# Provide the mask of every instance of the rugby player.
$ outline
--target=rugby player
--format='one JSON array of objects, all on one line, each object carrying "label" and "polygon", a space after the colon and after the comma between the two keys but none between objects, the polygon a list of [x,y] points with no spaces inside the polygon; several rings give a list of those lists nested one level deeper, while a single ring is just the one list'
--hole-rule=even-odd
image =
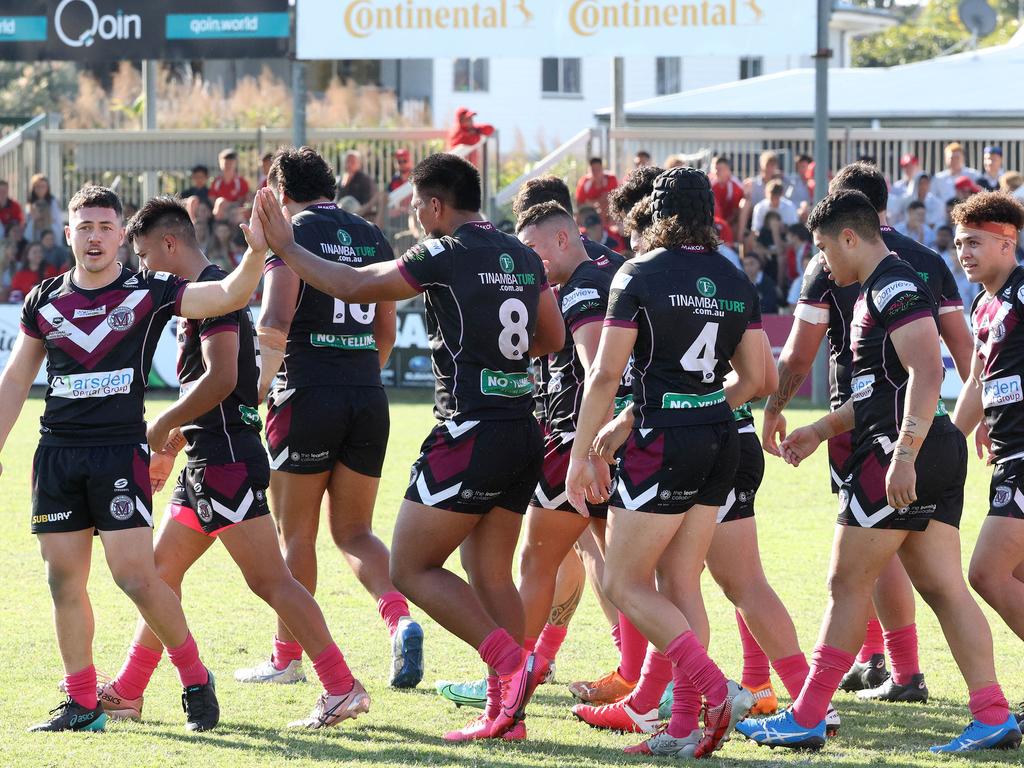
[{"label": "rugby player", "polygon": [[[368,710],[370,700],[362,686],[353,678],[315,600],[289,572],[281,554],[265,496],[271,473],[261,440],[257,393],[260,376],[260,351],[249,310],[201,320],[178,319],[178,374],[183,396],[149,425],[148,437],[155,450],[149,473],[158,492],[173,468],[175,454],[184,441],[187,462],[178,479],[154,549],[158,574],[180,596],[184,574],[219,537],[243,574],[250,588],[290,623],[310,653],[325,689],[309,718],[292,724],[315,728],[329,726]],[[160,197],[149,200],[127,225],[126,236],[146,270],[165,271],[196,283],[222,279],[225,273],[200,251],[188,212],[175,197]],[[125,663],[116,678],[100,686],[99,697],[105,711],[113,718],[142,719],[143,694],[164,648],[144,620],[140,620]],[[265,243],[257,242],[257,249],[266,251]]]},{"label": "rugby player", "polygon": [[[701,757],[712,752],[754,703],[751,693],[725,677],[704,650],[709,632],[700,594],[699,580],[718,514],[733,484],[739,457],[738,435],[730,409],[748,401],[764,387],[763,335],[756,289],[714,251],[718,243],[713,220],[714,201],[707,176],[691,168],[675,168],[660,175],[653,184],[653,228],[646,240],[656,249],[625,264],[614,280],[598,355],[586,382],[566,483],[567,497],[580,514],[586,514],[586,502],[600,502],[606,497],[609,464],[592,452],[593,442],[606,419],[630,353],[634,352],[634,427],[626,442],[609,508],[604,585],[607,594],[649,640],[671,660],[675,682],[673,716],[666,729],[626,752]],[[685,691],[692,684],[705,702],[704,731],[698,725],[697,712],[683,709]],[[730,363],[736,375],[725,382]],[[693,452],[692,444],[701,444],[705,450]],[[658,590],[652,577],[658,569]]]},{"label": "rugby player", "polygon": [[[540,473],[543,442],[533,412],[528,359],[563,348],[564,324],[536,253],[482,219],[480,177],[474,166],[450,154],[434,154],[412,170],[412,207],[429,239],[409,250],[401,259],[358,268],[325,262],[294,242],[292,230],[274,199],[261,191],[256,207],[271,247],[299,277],[317,289],[346,302],[395,301],[425,293],[433,362],[437,377],[435,411],[439,424],[425,440],[398,516],[392,546],[391,573],[397,587],[449,631],[473,646],[490,669],[487,710],[465,728],[445,735],[450,740],[526,736],[521,713],[543,670],[535,668],[535,657],[523,651],[523,608],[510,571],[521,522]],[[470,584],[442,567],[459,546]]]},{"label": "rugby player", "polygon": [[[317,585],[316,545],[322,499],[326,495],[331,535],[365,589],[373,596],[391,637],[392,660],[388,684],[400,688],[416,687],[423,675],[422,629],[410,616],[406,600],[390,581],[388,549],[372,532],[373,512],[389,435],[389,406],[380,375],[393,347],[396,330],[394,301],[348,304],[315,289],[273,256],[267,261],[265,289],[258,329],[264,356],[260,396],[270,391],[266,433],[271,471],[270,494],[285,560],[294,576],[313,595]],[[329,166],[315,150],[304,147],[277,151],[271,163],[267,184],[288,211],[297,243],[326,262],[358,266],[394,260],[390,245],[378,227],[340,209],[333,201],[334,179]],[[280,614],[271,657],[254,668],[236,670],[236,680],[254,683],[293,683],[305,679],[301,664],[303,646]]]},{"label": "rugby player", "polygon": [[[994,466],[989,495],[989,511],[974,549],[968,575],[971,585],[1019,637],[1024,639],[1024,494],[1022,489],[1024,462],[1024,397],[1020,384],[1024,371],[1024,269],[1016,264],[1015,251],[1019,232],[1024,226],[1024,205],[1007,193],[988,192],[976,194],[953,209],[958,257],[970,281],[984,286],[972,309],[977,351],[970,376],[960,395],[954,413],[954,422],[966,436],[977,427],[982,445],[987,446],[988,462]],[[1024,720],[1024,704],[1016,716]]]},{"label": "rugby player", "polygon": [[[786,436],[786,421],[782,411],[806,379],[823,337],[829,335],[831,408],[836,410],[852,395],[850,371],[850,328],[858,286],[838,286],[830,280],[820,258],[812,259],[804,278],[799,302],[794,313],[794,323],[779,362],[779,388],[766,402],[761,436],[766,452],[779,456],[778,441]],[[841,690],[856,691],[859,698],[903,702],[927,702],[928,690],[919,663],[913,588],[898,558],[894,558],[882,572],[872,598],[878,617],[870,616],[864,642],[851,669],[841,683]],[[843,167],[830,184],[830,190],[854,189],[866,195],[878,213],[883,240],[890,250],[909,263],[928,284],[939,309],[939,334],[949,350],[961,379],[967,377],[970,368],[971,342],[956,281],[941,256],[888,226],[885,210],[888,202],[888,183],[875,166],[859,162]],[[828,446],[832,491],[837,494],[851,450],[852,433],[843,433],[831,439]],[[941,423],[949,420],[941,400],[936,414]],[[885,667],[886,649],[892,663],[891,677]]]},{"label": "rugby player", "polygon": [[943,374],[938,331],[938,306],[929,287],[912,265],[893,254],[883,239],[874,203],[857,190],[840,190],[824,198],[812,212],[807,222],[836,286],[860,285],[851,328],[852,397],[835,411],[789,435],[780,447],[787,462],[797,466],[828,438],[853,429],[852,452],[840,490],[840,508],[828,583],[829,599],[808,679],[791,709],[770,718],[740,723],[739,731],[761,745],[819,749],[825,744],[825,711],[863,640],[873,586],[880,573],[897,553],[914,585],[937,615],[948,644],[971,693],[970,708],[974,719],[962,734],[946,744],[931,747],[932,752],[954,752],[1019,745],[1022,735],[996,680],[991,633],[987,621],[966,586],[961,569],[959,530],[966,473],[966,440],[950,421],[934,417]]},{"label": "rugby player", "polygon": [[190,318],[216,316],[242,309],[259,282],[262,240],[256,219],[243,229],[251,244],[238,268],[221,280],[192,284],[164,272],[128,271],[115,258],[124,238],[121,201],[111,189],[86,185],[71,198],[65,234],[75,258],[74,269],[37,285],[25,300],[19,337],[0,379],[0,445],[2,449],[44,359],[48,381],[40,443],[32,462],[32,532],[38,535],[53,603],[57,640],[65,671],[63,687],[69,697],[50,713],[54,716],[31,731],[102,730],[107,718],[97,698],[96,672],[92,660],[93,616],[87,589],[94,533],[98,533],[114,582],[131,598],[168,653],[182,683],[187,730],[198,731],[214,727],[220,718],[213,677],[202,662],[176,595],[158,576],[153,555],[149,455],[143,409],[144,391],[160,332],[172,315]]}]

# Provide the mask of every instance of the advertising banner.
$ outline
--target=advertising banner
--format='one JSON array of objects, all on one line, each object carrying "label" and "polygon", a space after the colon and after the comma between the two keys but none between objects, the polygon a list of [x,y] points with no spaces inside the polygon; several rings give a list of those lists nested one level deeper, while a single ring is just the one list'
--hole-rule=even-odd
[{"label": "advertising banner", "polygon": [[814,52],[816,2],[810,0],[296,0],[296,52],[299,59],[438,57],[571,57],[594,56],[806,55]]},{"label": "advertising banner", "polygon": [[18,0],[0,7],[0,60],[28,61],[43,60],[73,60],[83,62],[154,59],[203,59],[280,58],[288,55],[290,46],[290,20],[288,0]]}]

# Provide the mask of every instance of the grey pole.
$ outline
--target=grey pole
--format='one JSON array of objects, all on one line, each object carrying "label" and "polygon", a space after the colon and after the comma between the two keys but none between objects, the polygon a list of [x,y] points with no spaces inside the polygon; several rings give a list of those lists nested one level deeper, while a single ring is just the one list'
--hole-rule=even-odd
[{"label": "grey pole", "polygon": [[[620,57],[614,57],[612,64],[613,107],[610,127],[612,131],[623,128],[625,123],[624,106],[624,59]],[[609,149],[608,168],[612,174],[622,174],[619,167],[621,142],[613,138],[609,142]]]},{"label": "grey pole", "polygon": [[[146,131],[157,130],[157,90],[158,62],[153,60],[143,60],[142,65],[144,112],[144,122],[143,126]],[[147,200],[157,195],[159,191],[159,175],[154,171],[146,171],[143,177],[143,196]]]},{"label": "grey pole", "polygon": [[305,73],[305,63],[294,59],[291,64],[293,100],[293,124],[292,141],[295,147],[305,146],[307,142],[306,127],[306,101],[307,95]]},{"label": "grey pole", "polygon": [[[829,48],[829,24],[832,0],[817,0],[817,42],[815,58],[815,114],[814,119],[815,201],[821,200],[827,193],[830,157],[828,135],[828,70],[832,52]],[[817,357],[812,370],[812,402],[816,405],[823,405],[828,402],[829,394],[826,356],[824,346]]]}]

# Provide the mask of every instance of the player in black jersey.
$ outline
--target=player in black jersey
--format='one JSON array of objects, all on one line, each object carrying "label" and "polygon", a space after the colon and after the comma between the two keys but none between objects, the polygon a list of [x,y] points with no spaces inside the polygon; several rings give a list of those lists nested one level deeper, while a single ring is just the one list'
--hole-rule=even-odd
[{"label": "player in black jersey", "polygon": [[1019,232],[1024,226],[1024,207],[1016,198],[1004,193],[978,193],[954,208],[952,215],[956,226],[955,242],[959,258],[970,281],[983,285],[972,311],[977,353],[971,374],[957,402],[953,421],[966,436],[977,427],[979,458],[986,446],[988,462],[994,466],[989,495],[989,510],[970,562],[969,579],[973,587],[1000,615],[1017,636],[1024,639],[1024,535],[1024,333],[1024,269],[1016,263],[1015,252]]},{"label": "player in black jersey", "polygon": [[[159,576],[180,595],[184,574],[219,537],[240,569],[251,589],[289,621],[323,674],[324,691],[310,717],[292,724],[303,727],[327,727],[368,710],[369,699],[360,683],[353,679],[314,599],[291,575],[283,560],[265,496],[270,470],[260,436],[257,392],[260,378],[260,351],[249,310],[243,310],[199,321],[180,318],[178,327],[180,399],[150,424],[148,437],[154,445],[166,444],[164,451],[155,453],[149,472],[156,492],[160,490],[173,467],[176,450],[184,441],[187,462],[178,479],[157,540],[155,556]],[[126,234],[144,268],[167,272],[197,283],[222,279],[225,272],[209,262],[200,249],[187,211],[175,197],[150,199],[127,225]],[[142,618],[120,674],[100,687],[99,700],[111,718],[141,719],[144,691],[164,649],[159,639]]]},{"label": "player in black jersey", "polygon": [[[634,428],[625,446],[610,507],[604,585],[610,598],[673,663],[676,703],[692,682],[706,701],[704,733],[698,728],[696,713],[676,712],[668,728],[629,752],[701,757],[712,752],[754,703],[750,693],[727,679],[708,657],[691,626],[707,638],[708,631],[699,594],[699,580],[719,509],[733,484],[738,458],[738,439],[731,409],[760,394],[764,385],[763,334],[756,290],[742,274],[714,252],[718,242],[713,223],[714,202],[707,176],[693,169],[676,168],[659,175],[654,186],[654,226],[647,240],[656,249],[627,263],[615,277],[597,359],[587,380],[566,481],[569,502],[583,514],[586,500],[599,501],[606,495],[608,464],[591,452],[594,439],[605,420],[630,352],[634,353]],[[659,569],[659,592],[652,587],[655,567]],[[725,382],[730,363],[737,374]]]},{"label": "player in black jersey", "polygon": [[[270,494],[285,559],[294,576],[314,595],[317,582],[316,544],[322,500],[326,494],[331,535],[363,586],[374,598],[391,635],[390,685],[401,688],[415,687],[423,676],[422,628],[410,618],[407,602],[390,580],[388,547],[372,533],[372,517],[389,434],[389,408],[380,373],[393,347],[396,325],[394,301],[346,304],[301,280],[277,255],[267,261],[265,290],[259,325],[265,360],[261,376],[261,396],[270,391],[266,432],[271,471]],[[337,207],[333,202],[334,178],[326,161],[310,147],[279,150],[272,161],[267,184],[289,212],[296,242],[325,262],[359,266],[394,261],[391,247],[378,227]],[[301,663],[303,647],[280,615],[270,658],[254,668],[237,670],[236,679],[242,682],[291,683],[304,679]]]},{"label": "player in black jersey", "polygon": [[[446,735],[451,740],[525,735],[518,718],[537,681],[533,655],[522,652],[523,612],[510,570],[521,521],[540,472],[542,438],[533,414],[528,358],[560,349],[564,343],[564,325],[536,254],[480,217],[480,175],[472,165],[450,154],[433,154],[412,171],[412,206],[429,238],[394,262],[382,262],[360,268],[324,262],[294,242],[293,232],[273,197],[261,189],[256,206],[272,249],[304,282],[346,302],[396,301],[424,293],[434,369],[437,376],[435,410],[439,423],[424,443],[400,511],[393,540],[391,573],[397,586],[443,626],[476,648],[493,672],[486,713],[468,727]],[[473,587],[442,566],[458,546]]]},{"label": "player in black jersey", "polygon": [[[859,286],[836,286],[818,257],[812,261],[804,277],[800,299],[794,314],[794,323],[779,363],[779,388],[766,403],[762,436],[765,450],[778,457],[778,441],[786,436],[786,422],[782,411],[804,382],[824,335],[829,339],[831,409],[837,409],[852,395],[850,327]],[[864,645],[840,688],[858,692],[858,698],[911,702],[927,700],[928,692],[919,664],[913,588],[898,558],[894,558],[881,575],[873,597],[878,617],[870,620]],[[875,166],[864,163],[853,163],[840,170],[829,186],[831,190],[854,189],[866,195],[878,213],[884,243],[894,254],[907,261],[927,284],[939,308],[939,332],[962,379],[969,374],[972,347],[956,282],[940,255],[887,226],[886,214],[888,183]],[[851,453],[852,431],[830,439],[828,447],[832,491],[837,494]],[[883,644],[893,660],[892,677],[886,672]],[[942,422],[949,421],[941,400],[937,417]]]},{"label": "player in black jersey", "polygon": [[996,682],[991,631],[982,612],[968,590],[961,571],[959,527],[966,473],[966,441],[959,429],[934,417],[943,372],[939,350],[938,307],[927,285],[909,263],[894,256],[882,238],[874,205],[860,191],[844,190],[830,194],[815,207],[807,223],[837,285],[861,284],[852,325],[852,396],[842,407],[807,427],[794,431],[781,445],[786,461],[796,466],[829,437],[854,429],[853,451],[840,492],[840,511],[829,578],[829,602],[808,680],[790,710],[767,720],[742,723],[738,730],[761,744],[819,749],[825,742],[825,711],[862,642],[874,581],[895,553],[900,556],[913,583],[935,611],[952,652],[972,694],[971,711],[975,718],[963,735],[931,751],[948,752],[1020,745],[1020,731]]},{"label": "player in black jersey", "polygon": [[[188,730],[204,730],[215,726],[220,716],[211,675],[202,663],[176,595],[157,575],[153,554],[149,455],[143,409],[144,390],[160,332],[172,315],[194,318],[222,315],[242,308],[258,283],[263,254],[250,247],[238,268],[223,280],[191,285],[164,272],[128,271],[115,260],[124,236],[121,202],[112,190],[88,185],[71,198],[65,235],[72,246],[76,266],[64,275],[45,280],[28,294],[22,314],[22,330],[0,379],[0,447],[5,442],[44,359],[48,383],[39,444],[33,462],[32,532],[38,534],[53,602],[58,644],[65,669],[66,700],[55,712],[53,718],[32,730],[102,730],[106,717],[96,697],[96,674],[92,662],[93,619],[87,591],[93,534],[98,532],[115,583],[132,599],[166,648],[185,688],[184,700]],[[250,242],[259,228],[256,219],[244,229]]]}]

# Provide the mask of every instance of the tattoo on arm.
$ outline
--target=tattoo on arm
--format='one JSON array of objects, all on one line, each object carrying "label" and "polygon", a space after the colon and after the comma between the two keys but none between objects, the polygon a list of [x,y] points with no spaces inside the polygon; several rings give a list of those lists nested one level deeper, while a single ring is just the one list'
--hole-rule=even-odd
[{"label": "tattoo on arm", "polygon": [[555,626],[563,627],[568,625],[582,597],[585,582],[582,582],[576,587],[571,595],[562,603],[553,605],[547,622]]},{"label": "tattoo on arm", "polygon": [[764,408],[772,413],[779,414],[800,389],[807,377],[807,373],[799,373],[791,371],[785,363],[780,362],[778,367],[779,373],[779,384],[776,392],[770,396]]}]

